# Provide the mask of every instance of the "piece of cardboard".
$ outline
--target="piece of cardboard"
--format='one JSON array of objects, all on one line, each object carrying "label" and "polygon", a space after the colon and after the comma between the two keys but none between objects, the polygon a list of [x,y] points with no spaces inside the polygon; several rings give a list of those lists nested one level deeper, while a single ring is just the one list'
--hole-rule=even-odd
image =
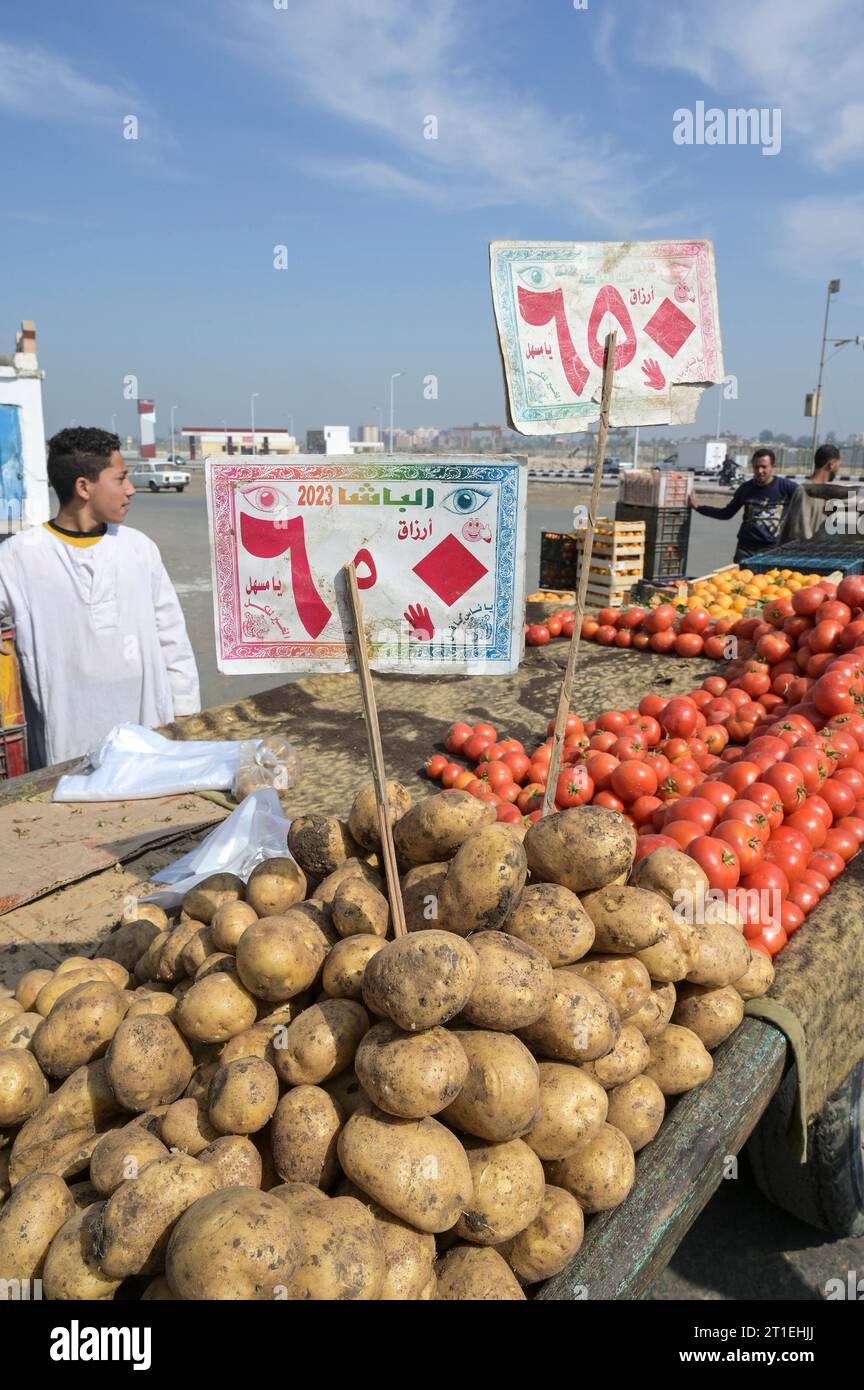
[{"label": "piece of cardboard", "polygon": [[188,794],[167,797],[106,803],[56,803],[46,800],[22,801],[0,806],[0,915],[69,884],[136,857],[144,847],[172,841],[195,828],[205,828],[222,820],[227,812],[203,796]]}]

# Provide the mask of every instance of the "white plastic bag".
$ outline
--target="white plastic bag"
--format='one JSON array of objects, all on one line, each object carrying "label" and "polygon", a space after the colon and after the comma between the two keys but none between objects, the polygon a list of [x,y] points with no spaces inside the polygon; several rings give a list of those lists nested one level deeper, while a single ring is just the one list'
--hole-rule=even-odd
[{"label": "white plastic bag", "polygon": [[288,857],[287,838],[290,822],[283,814],[276,791],[270,787],[254,791],[194,849],[160,871],[155,881],[172,885],[169,889],[160,890],[146,899],[168,909],[178,906],[186,892],[207,876],[219,872],[234,873],[245,880],[257,863],[272,857]]},{"label": "white plastic bag", "polygon": [[127,723],[114,727],[96,750],[89,755],[90,770],[61,777],[53,794],[53,801],[103,801],[148,798],[205,790],[230,790],[242,758],[253,756],[259,741],[209,741],[171,740],[143,726]]}]

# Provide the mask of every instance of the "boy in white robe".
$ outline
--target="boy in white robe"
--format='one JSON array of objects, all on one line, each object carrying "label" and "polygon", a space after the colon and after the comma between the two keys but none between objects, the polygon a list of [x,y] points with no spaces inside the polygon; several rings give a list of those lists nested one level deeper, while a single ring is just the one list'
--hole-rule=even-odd
[{"label": "boy in white robe", "polygon": [[55,519],[0,543],[0,611],[13,621],[23,680],[31,767],[48,766],[88,753],[120,721],[153,727],[200,710],[198,674],[180,605],[155,543],[141,533],[123,525],[134,491],[115,435],[99,429],[68,428],[49,440],[48,477],[60,503]]}]

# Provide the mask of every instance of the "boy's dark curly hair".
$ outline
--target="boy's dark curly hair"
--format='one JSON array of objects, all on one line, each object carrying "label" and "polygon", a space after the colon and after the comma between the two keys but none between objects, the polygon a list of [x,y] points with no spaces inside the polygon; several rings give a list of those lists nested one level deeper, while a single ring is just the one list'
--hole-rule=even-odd
[{"label": "boy's dark curly hair", "polygon": [[49,481],[62,506],[73,498],[77,478],[84,477],[95,482],[103,470],[109,466],[112,453],[120,449],[120,440],[116,434],[98,428],[78,427],[69,427],[55,434],[48,442],[48,459],[47,468]]}]

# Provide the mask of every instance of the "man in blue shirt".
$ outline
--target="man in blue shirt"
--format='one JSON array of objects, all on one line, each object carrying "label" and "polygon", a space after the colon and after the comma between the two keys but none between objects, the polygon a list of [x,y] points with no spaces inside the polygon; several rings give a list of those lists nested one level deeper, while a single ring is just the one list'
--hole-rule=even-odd
[{"label": "man in blue shirt", "polygon": [[690,506],[701,515],[723,520],[731,518],[744,508],[744,517],[738,533],[734,562],[738,565],[757,552],[771,548],[777,544],[781,525],[789,505],[797,490],[797,484],[789,478],[774,476],[775,454],[768,447],[755,450],[751,460],[753,477],[739,486],[725,507],[699,506],[694,492],[689,497]]}]

